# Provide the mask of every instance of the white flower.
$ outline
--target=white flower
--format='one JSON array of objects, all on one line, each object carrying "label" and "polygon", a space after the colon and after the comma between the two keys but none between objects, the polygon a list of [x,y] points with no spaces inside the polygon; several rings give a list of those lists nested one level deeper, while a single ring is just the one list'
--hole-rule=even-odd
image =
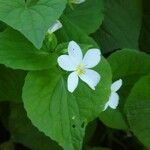
[{"label": "white flower", "polygon": [[118,107],[119,101],[119,94],[118,96],[117,92],[120,88],[122,85],[122,80],[120,79],[116,81],[111,85],[111,94],[107,103],[105,104],[104,108],[103,112],[104,111],[109,107],[113,108],[111,109],[116,109],[117,105]]},{"label": "white flower", "polygon": [[89,85],[89,87],[95,90],[96,85],[99,83],[100,79],[100,76],[96,71],[89,69],[94,67],[100,62],[101,56],[100,56],[101,54],[99,49],[89,49],[86,53],[84,57],[83,56],[82,52],[79,46],[76,42],[72,41],[70,41],[68,47],[68,54],[70,55],[62,55],[59,57],[58,58],[58,63],[61,68],[67,71],[73,71],[68,77],[67,86],[68,84],[68,91],[73,92],[76,88],[78,84],[79,80],[79,78]]},{"label": "white flower", "polygon": [[70,0],[70,3],[79,4],[85,2],[85,0]]},{"label": "white flower", "polygon": [[57,20],[49,27],[48,32],[49,34],[50,32],[50,34],[58,30],[58,29],[62,28],[62,25],[60,21],[58,20]]}]

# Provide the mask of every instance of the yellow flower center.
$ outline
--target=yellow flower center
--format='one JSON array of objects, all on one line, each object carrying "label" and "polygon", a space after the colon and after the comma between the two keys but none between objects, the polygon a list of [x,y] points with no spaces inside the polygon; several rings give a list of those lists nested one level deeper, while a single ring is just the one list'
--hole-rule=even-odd
[{"label": "yellow flower center", "polygon": [[85,73],[85,65],[83,64],[79,64],[76,68],[76,72],[79,76],[80,75]]}]

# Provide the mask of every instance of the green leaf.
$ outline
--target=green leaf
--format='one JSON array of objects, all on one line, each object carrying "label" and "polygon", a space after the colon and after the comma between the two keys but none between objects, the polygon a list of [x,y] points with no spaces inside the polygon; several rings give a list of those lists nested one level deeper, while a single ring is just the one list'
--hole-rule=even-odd
[{"label": "green leaf", "polygon": [[6,24],[1,21],[0,22],[0,32],[3,32],[6,28]]},{"label": "green leaf", "polygon": [[[119,93],[120,98],[119,103],[119,107],[115,110],[111,112],[110,111],[109,109],[105,111],[102,115],[102,119],[100,113],[100,118],[107,126],[109,122],[109,127],[121,129],[126,129],[127,125],[125,122],[126,118],[125,118],[123,110],[125,101],[130,92],[131,89],[135,83],[141,76],[145,75],[150,72],[150,56],[142,52],[140,52],[133,50],[127,49],[123,49],[125,50],[118,51],[112,54],[108,59],[109,62],[112,70],[113,77],[113,81],[115,81],[121,78],[123,80],[123,84],[121,88],[118,93]],[[110,121],[110,118],[113,118],[115,113],[115,120],[113,119],[113,121]]]},{"label": "green leaf", "polygon": [[10,112],[8,126],[9,126],[8,129],[11,135],[11,141],[16,143],[20,143],[24,145],[29,148],[37,150],[45,150],[50,149],[57,150],[61,150],[61,149],[58,145],[45,135],[41,132],[35,127],[32,125],[30,120],[28,119],[25,111],[22,104],[20,104],[12,103],[10,106]]},{"label": "green leaf", "polygon": [[143,23],[142,27],[141,32],[139,43],[140,45],[140,49],[150,54],[150,49],[149,51],[150,47],[150,35],[149,37],[150,33],[150,18],[149,20],[150,16],[150,1],[148,0],[143,0]]},{"label": "green leaf", "polygon": [[125,107],[127,118],[129,122],[130,127],[133,132],[140,141],[149,149],[150,149],[150,135],[149,137],[150,129],[150,118],[149,120],[150,112],[150,75],[143,77],[136,83],[132,89],[130,94],[127,100]]},{"label": "green leaf", "polygon": [[41,48],[43,40],[44,40],[45,34],[47,31],[50,25],[52,25],[60,16],[65,8],[66,0],[49,0],[51,1],[45,0],[28,0],[27,2],[24,0],[0,0],[0,20],[1,20],[20,32],[25,35],[25,37],[29,39],[37,48]]},{"label": "green leaf", "polygon": [[103,9],[104,5],[103,4],[103,0],[86,0],[85,2],[79,5],[73,5],[73,9],[69,7],[68,6],[65,12],[66,17],[74,24],[84,31],[84,32],[88,34],[92,33],[98,29],[101,24],[103,20]]},{"label": "green leaf", "polygon": [[64,76],[56,69],[44,71],[33,72],[29,72],[26,78],[25,83],[23,90],[23,99],[25,108],[27,112],[28,116],[36,127],[54,140],[66,150],[72,150],[81,149],[86,124],[90,121],[97,117],[99,113],[103,110],[104,105],[106,102],[110,93],[110,89],[109,89],[111,82],[111,71],[109,65],[105,59],[103,58],[101,63],[95,68],[101,75],[101,80],[95,91],[91,90],[86,84],[81,81],[80,82],[76,91],[72,94],[67,91],[66,86],[66,76]]},{"label": "green leaf", "polygon": [[27,40],[18,32],[14,30],[10,29],[0,33],[0,63],[5,65],[14,69],[33,70],[37,70],[48,69],[55,65],[56,65],[56,55],[57,54],[45,52],[47,51],[38,50]]},{"label": "green leaf", "polygon": [[89,144],[92,139],[95,132],[96,132],[97,126],[97,120],[96,119],[88,123],[88,125],[86,127],[84,141],[84,146]]},{"label": "green leaf", "polygon": [[[123,79],[123,85],[119,93],[121,93],[121,98],[126,99],[131,89],[135,83],[140,77],[149,73],[150,73],[150,56],[145,53],[136,51],[131,49],[124,49],[120,51],[114,52],[108,59],[109,62],[112,69],[113,79],[114,81],[120,78]],[[123,102],[121,99],[120,102]]]},{"label": "green leaf", "polygon": [[138,44],[139,46],[138,41],[141,28],[142,20],[142,7],[141,0],[124,0],[126,1],[118,0],[105,0],[105,14],[103,23],[101,27],[97,33],[95,35],[95,39],[100,46],[101,44],[104,53],[106,53],[112,51],[116,49],[128,48],[139,49]]},{"label": "green leaf", "polygon": [[[99,65],[98,65],[93,69],[95,70],[101,75],[101,79],[100,82],[96,88],[96,90],[94,91],[89,88],[85,83],[81,81],[78,88],[75,92],[75,95],[77,99],[78,103],[78,104],[80,107],[80,109],[81,115],[89,121],[90,121],[94,119],[103,111],[105,103],[106,103],[109,97],[110,93],[110,88],[112,80],[111,71],[110,67],[107,61],[103,58],[102,59]],[[88,104],[87,102],[88,100]]]},{"label": "green leaf", "polygon": [[79,43],[83,44],[90,45],[90,44],[95,47],[98,47],[97,43],[90,37],[85,33],[84,32],[84,31],[70,21],[66,16],[62,16],[61,19],[62,25],[63,23],[63,28],[62,28],[59,30],[58,31],[56,34],[59,42],[60,43],[68,42],[73,40]]},{"label": "green leaf", "polygon": [[22,93],[22,88],[24,83],[24,79],[26,74],[24,71],[18,70],[14,70],[7,68],[4,66],[0,65],[0,101],[15,101],[20,102],[21,97]]},{"label": "green leaf", "polygon": [[118,129],[126,129],[124,130],[128,129],[128,127],[121,113],[118,109],[116,110],[109,108],[107,110],[103,112],[99,115],[99,119],[107,126],[111,128]]},{"label": "green leaf", "polygon": [[[83,135],[85,130],[81,128],[82,122],[79,117],[79,113],[78,106],[75,99],[72,95],[68,94],[66,90],[65,89],[65,82],[60,76],[58,71],[52,70],[50,71],[34,72],[30,72],[27,77],[23,91],[23,97],[25,108],[27,111],[29,117],[32,121],[35,126],[36,126],[48,136],[57,141],[59,145],[61,145],[64,149],[68,149],[72,150],[76,147],[77,149],[81,149]],[[76,117],[75,121],[71,118],[75,116],[77,116]]]}]

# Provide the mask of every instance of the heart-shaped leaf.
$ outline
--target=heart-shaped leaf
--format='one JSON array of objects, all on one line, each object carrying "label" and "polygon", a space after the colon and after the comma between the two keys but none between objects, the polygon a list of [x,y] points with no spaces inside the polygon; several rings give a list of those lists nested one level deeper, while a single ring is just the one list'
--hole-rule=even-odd
[{"label": "heart-shaped leaf", "polygon": [[85,2],[79,5],[73,5],[73,9],[72,10],[69,6],[65,11],[65,14],[69,21],[70,21],[81,29],[86,33],[88,34],[92,33],[98,29],[101,24],[103,20],[103,15],[104,7],[103,0],[86,0]]},{"label": "heart-shaped leaf", "polygon": [[0,63],[5,65],[14,69],[33,70],[38,70],[47,69],[53,67],[55,64],[56,66],[56,54],[54,53],[49,53],[43,50],[38,50],[23,36],[18,32],[14,30],[10,29],[0,33]]},{"label": "heart-shaped leaf", "polygon": [[41,48],[42,44],[45,34],[49,27],[51,25],[59,18],[65,8],[66,0],[26,0],[28,1],[22,0],[0,0],[0,20],[1,20],[9,25],[15,29],[19,31],[27,37],[37,48]]},{"label": "heart-shaped leaf", "polygon": [[27,112],[28,116],[36,127],[54,140],[58,142],[64,149],[68,150],[72,150],[81,149],[84,135],[85,127],[87,123],[97,117],[100,112],[102,111],[110,93],[111,75],[111,71],[109,65],[105,59],[103,58],[101,63],[95,68],[101,75],[101,80],[97,87],[95,91],[91,90],[87,85],[80,81],[77,89],[73,94],[69,93],[66,88],[66,77],[62,74],[56,69],[44,71],[29,72],[26,78],[25,83],[23,90],[23,100],[25,108]]}]

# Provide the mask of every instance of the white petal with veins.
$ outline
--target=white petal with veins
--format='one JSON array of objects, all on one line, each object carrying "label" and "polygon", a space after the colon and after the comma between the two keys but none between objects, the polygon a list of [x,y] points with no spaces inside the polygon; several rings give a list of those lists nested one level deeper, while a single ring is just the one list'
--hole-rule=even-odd
[{"label": "white petal with veins", "polygon": [[90,69],[86,69],[84,74],[78,76],[82,79],[80,80],[82,80],[86,83],[94,90],[95,90],[96,85],[99,83],[100,79],[100,75],[95,71]]},{"label": "white petal with veins", "polygon": [[72,93],[76,88],[77,87],[79,78],[78,77],[76,73],[74,72],[72,72],[68,77],[67,86],[68,84],[68,91],[70,91]]},{"label": "white petal with veins", "polygon": [[89,49],[86,53],[83,59],[83,64],[85,64],[86,68],[92,68],[96,66],[100,61],[101,57],[101,53],[99,49]]},{"label": "white petal with veins", "polygon": [[67,55],[62,55],[58,57],[57,61],[60,67],[65,70],[68,71],[74,71],[76,69],[76,65],[72,62],[71,58]]},{"label": "white petal with veins", "polygon": [[78,64],[81,63],[83,56],[80,46],[76,43],[76,42],[73,41],[69,42],[68,49],[69,56],[70,56],[73,61],[74,59],[74,62]]},{"label": "white petal with veins", "polygon": [[109,99],[109,103],[108,101],[109,106],[113,109],[116,109],[117,105],[118,107],[119,101],[119,97],[117,93],[112,93]]},{"label": "white petal with veins", "polygon": [[100,56],[101,54],[99,49],[91,49],[86,52],[85,56],[83,60],[83,55],[79,45],[76,42],[72,41],[70,41],[68,47],[68,55],[63,55],[59,57],[58,58],[58,63],[61,68],[67,71],[74,71],[68,77],[68,83],[67,81],[68,87],[68,91],[73,92],[76,88],[78,84],[79,80],[79,78],[89,85],[89,87],[95,90],[95,88],[99,82],[101,77],[100,78],[100,74],[93,70],[89,69],[90,68],[95,67],[100,61]]},{"label": "white petal with veins", "polygon": [[111,91],[115,92],[119,90],[122,85],[122,80],[120,79],[116,81],[111,85]]}]

